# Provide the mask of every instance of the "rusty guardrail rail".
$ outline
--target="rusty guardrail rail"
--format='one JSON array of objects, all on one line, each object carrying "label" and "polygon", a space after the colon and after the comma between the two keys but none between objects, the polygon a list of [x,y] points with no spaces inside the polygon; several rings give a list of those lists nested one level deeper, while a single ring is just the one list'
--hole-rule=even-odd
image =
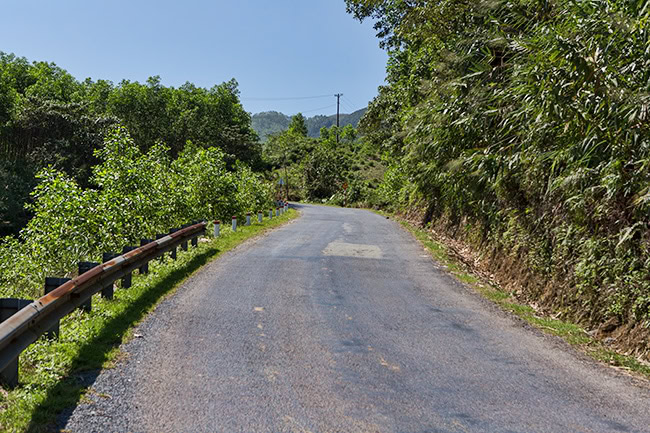
[{"label": "rusty guardrail rail", "polygon": [[26,300],[8,300],[14,302],[18,311],[0,324],[0,380],[11,386],[18,384],[18,357],[22,351],[44,334],[58,334],[59,320],[79,307],[90,309],[89,301],[92,295],[101,291],[105,295],[108,288],[108,297],[112,297],[113,282],[121,278],[129,285],[132,272],[138,268],[142,274],[148,272],[148,263],[172,250],[172,257],[176,258],[176,249],[179,245],[186,250],[188,241],[194,246],[198,245],[198,237],[205,233],[207,222],[200,222],[180,229],[174,229],[167,235],[160,235],[157,240],[149,242],[138,248],[125,247],[125,253],[105,262],[93,267],[77,277],[66,282],[25,306]]}]

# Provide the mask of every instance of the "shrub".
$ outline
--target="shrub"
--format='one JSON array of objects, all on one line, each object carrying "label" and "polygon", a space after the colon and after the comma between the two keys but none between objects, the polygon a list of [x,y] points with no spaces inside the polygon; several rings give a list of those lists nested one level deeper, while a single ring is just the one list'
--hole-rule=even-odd
[{"label": "shrub", "polygon": [[168,147],[158,143],[145,153],[141,152],[124,128],[117,128],[106,139],[103,147],[95,152],[100,163],[93,168],[92,184],[96,187],[84,189],[68,176],[51,168],[44,169],[37,176],[40,182],[32,193],[34,200],[28,209],[35,215],[17,237],[5,237],[0,244],[0,296],[23,297],[36,297],[41,295],[41,287],[46,276],[70,277],[75,275],[78,261],[100,261],[102,252],[120,252],[124,245],[138,245],[141,238],[150,238],[193,220],[219,218],[223,219],[268,206],[272,203],[272,186],[242,163],[236,164],[234,172],[226,170],[225,155],[219,148],[202,149],[189,145],[175,161],[170,158]]}]

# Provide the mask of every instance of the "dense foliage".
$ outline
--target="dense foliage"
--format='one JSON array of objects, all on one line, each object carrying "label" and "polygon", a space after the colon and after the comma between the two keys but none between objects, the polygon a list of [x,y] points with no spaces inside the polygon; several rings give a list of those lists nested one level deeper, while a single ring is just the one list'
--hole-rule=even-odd
[{"label": "dense foliage", "polygon": [[320,137],[314,138],[306,136],[307,131],[305,119],[300,115],[296,115],[291,120],[288,130],[270,135],[263,147],[263,155],[270,167],[275,170],[275,177],[283,180],[280,196],[287,196],[293,200],[306,200],[337,204],[368,204],[369,197],[374,197],[374,190],[383,174],[384,168],[371,147],[367,146],[363,138],[358,136],[356,129],[348,125],[341,129],[334,126],[327,128],[321,128]]},{"label": "dense foliage", "polygon": [[348,11],[360,19],[374,18],[382,46],[388,50],[387,85],[382,87],[362,121],[362,130],[390,165],[381,189],[386,202],[398,200],[399,205],[423,208],[426,222],[443,220],[516,265],[535,276],[526,287],[528,296],[594,325],[613,318],[638,329],[650,327],[650,118],[650,3],[639,0],[441,0],[346,0]]},{"label": "dense foliage", "polygon": [[101,261],[102,252],[119,251],[126,245],[139,245],[140,238],[154,238],[157,233],[167,233],[171,227],[178,227],[192,220],[217,218],[224,219],[267,208],[273,203],[271,186],[244,164],[239,163],[230,171],[227,166],[225,153],[218,147],[205,148],[190,144],[174,159],[168,146],[155,144],[146,152],[142,152],[124,128],[118,128],[109,134],[103,146],[94,153],[99,163],[93,167],[89,182],[92,187],[84,188],[68,175],[52,168],[45,168],[38,173],[39,184],[33,193],[34,201],[28,206],[34,215],[18,237],[7,237],[0,242],[0,297],[34,297],[39,295],[45,276],[73,276],[79,261]]},{"label": "dense foliage", "polygon": [[232,80],[209,89],[199,88],[189,82],[178,88],[162,86],[159,77],[152,77],[145,83],[123,81],[116,85],[106,80],[93,80],[78,81],[63,69],[51,63],[41,62],[30,63],[25,59],[0,52],[0,234],[15,233],[25,225],[31,214],[23,209],[23,204],[30,199],[28,194],[37,183],[35,175],[41,169],[50,166],[62,171],[84,187],[89,185],[93,165],[98,163],[93,151],[99,148],[107,131],[120,124],[126,127],[141,151],[146,152],[162,141],[169,147],[172,158],[182,153],[188,139],[201,149],[217,145],[225,154],[225,161],[232,167],[237,159],[259,168],[261,151],[249,115],[240,104],[236,82]]}]

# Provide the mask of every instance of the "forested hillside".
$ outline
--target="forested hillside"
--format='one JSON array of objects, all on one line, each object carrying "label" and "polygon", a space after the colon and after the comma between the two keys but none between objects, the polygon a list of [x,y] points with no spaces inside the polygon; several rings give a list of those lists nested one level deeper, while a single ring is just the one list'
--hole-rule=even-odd
[{"label": "forested hillside", "polygon": [[29,194],[37,183],[36,174],[45,167],[50,166],[65,173],[82,187],[89,187],[93,166],[100,162],[94,151],[102,146],[105,135],[119,125],[124,126],[140,150],[146,152],[159,141],[166,145],[172,158],[180,154],[190,139],[198,149],[217,145],[224,153],[224,159],[230,167],[237,160],[259,167],[261,151],[255,132],[251,128],[250,117],[240,104],[236,80],[232,80],[208,89],[197,87],[189,82],[178,88],[162,86],[159,77],[152,77],[145,83],[123,81],[117,84],[103,80],[78,81],[62,68],[47,62],[30,62],[24,58],[0,52],[0,186],[0,235],[14,233],[26,224],[33,213],[23,205],[32,201]]},{"label": "forested hillside", "polygon": [[252,128],[256,131],[260,138],[263,142],[269,135],[287,130],[290,122],[290,117],[282,113],[273,111],[259,113],[253,114],[251,118],[252,122]]},{"label": "forested hillside", "polygon": [[[336,125],[336,115],[331,115],[327,116],[323,115],[317,115],[306,119],[306,122],[308,130],[308,135],[312,137],[318,137],[320,132],[321,128],[329,128]],[[366,111],[366,108],[364,108],[348,114],[341,113],[339,117],[339,127],[343,128],[348,125],[356,128],[363,115]]]},{"label": "forested hillside", "polygon": [[505,279],[518,282],[519,296],[547,310],[582,323],[618,344],[647,358],[650,351],[650,72],[649,3],[639,0],[504,0],[382,1],[346,0],[348,11],[360,20],[373,19],[381,45],[389,52],[386,82],[361,121],[361,131],[390,167],[374,199],[377,206],[392,206],[404,212],[420,213],[423,223],[474,246]]},{"label": "forested hillside", "polygon": [[[284,114],[273,111],[252,114],[252,127],[258,134],[262,141],[266,141],[267,137],[272,134],[286,131],[292,118]],[[326,115],[318,115],[305,119],[309,137],[318,137],[320,133],[321,128],[329,128],[336,125],[336,115],[324,116]],[[340,114],[339,124],[341,128],[350,125],[356,128],[366,109],[364,108],[349,114]]]}]

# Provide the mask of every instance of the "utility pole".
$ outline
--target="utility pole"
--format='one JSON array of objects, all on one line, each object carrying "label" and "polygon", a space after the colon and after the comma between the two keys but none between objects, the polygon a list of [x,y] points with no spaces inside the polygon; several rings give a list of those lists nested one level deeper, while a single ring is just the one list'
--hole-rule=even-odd
[{"label": "utility pole", "polygon": [[337,145],[339,142],[339,126],[340,106],[340,97],[344,95],[341,93],[339,93],[334,95],[337,99],[337,113],[336,118],[337,134],[336,139]]},{"label": "utility pole", "polygon": [[286,150],[286,146],[284,149],[284,164],[285,180],[286,200],[287,202],[289,199],[289,189],[288,178],[287,163]]}]

